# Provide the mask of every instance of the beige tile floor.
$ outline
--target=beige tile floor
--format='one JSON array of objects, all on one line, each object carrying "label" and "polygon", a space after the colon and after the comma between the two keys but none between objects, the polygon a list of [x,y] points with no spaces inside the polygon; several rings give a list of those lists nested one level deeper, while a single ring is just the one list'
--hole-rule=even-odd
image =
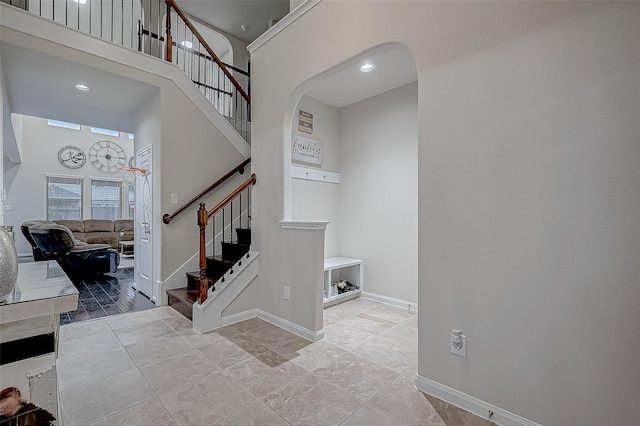
[{"label": "beige tile floor", "polygon": [[413,312],[358,298],[324,311],[325,340],[312,343],[256,318],[201,335],[191,330],[191,322],[169,307],[163,307],[61,326],[59,356],[57,364],[63,420],[66,426],[163,425],[417,425],[478,426],[491,424],[483,419],[417,391],[414,385],[417,351],[417,318]]}]

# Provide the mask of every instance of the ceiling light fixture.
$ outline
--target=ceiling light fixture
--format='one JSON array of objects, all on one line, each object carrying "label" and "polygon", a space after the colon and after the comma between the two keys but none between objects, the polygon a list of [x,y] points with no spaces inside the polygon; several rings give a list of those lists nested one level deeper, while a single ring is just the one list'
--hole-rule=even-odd
[{"label": "ceiling light fixture", "polygon": [[183,41],[182,40],[181,45],[187,48],[191,48],[193,47],[193,43],[190,41]]},{"label": "ceiling light fixture", "polygon": [[74,2],[81,4],[86,4],[87,2],[87,0],[74,0]]},{"label": "ceiling light fixture", "polygon": [[375,65],[371,63],[366,63],[360,67],[360,70],[365,73],[370,72],[375,68]]},{"label": "ceiling light fixture", "polygon": [[88,86],[83,83],[79,83],[75,85],[75,88],[82,91],[88,91],[91,89]]}]

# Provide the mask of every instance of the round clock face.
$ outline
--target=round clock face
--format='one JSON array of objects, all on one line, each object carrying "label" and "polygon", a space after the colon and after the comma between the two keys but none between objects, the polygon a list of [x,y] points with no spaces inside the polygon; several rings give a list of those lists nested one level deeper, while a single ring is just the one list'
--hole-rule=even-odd
[{"label": "round clock face", "polygon": [[86,160],[86,156],[83,150],[78,147],[74,146],[63,146],[58,152],[58,159],[61,164],[65,167],[72,169],[78,169],[85,165]]},{"label": "round clock face", "polygon": [[99,141],[92,145],[89,151],[89,158],[93,166],[98,170],[102,172],[111,174],[116,173],[126,164],[126,155],[123,149],[118,144],[105,140],[103,141]]}]

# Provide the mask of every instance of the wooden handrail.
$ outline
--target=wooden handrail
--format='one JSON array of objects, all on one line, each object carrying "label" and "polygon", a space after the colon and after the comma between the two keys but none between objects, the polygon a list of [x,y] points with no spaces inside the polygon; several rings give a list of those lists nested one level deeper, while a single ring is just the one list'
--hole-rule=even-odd
[{"label": "wooden handrail", "polygon": [[207,211],[204,203],[200,203],[198,214],[197,222],[199,229],[199,282],[197,292],[197,299],[200,304],[204,303],[208,297],[208,285],[206,259],[206,238],[205,233],[209,218],[217,213],[224,208],[250,186],[256,184],[256,175],[252,174],[250,178],[243,183],[208,212]]},{"label": "wooden handrail", "polygon": [[172,7],[196,37],[200,43],[207,51],[222,70],[245,100],[250,104],[250,97],[244,90],[239,83],[233,76],[224,64],[213,51],[213,50],[198,31],[187,16],[176,3],[175,0],[165,0],[168,7]]},{"label": "wooden handrail", "polygon": [[234,199],[244,190],[251,185],[255,185],[256,181],[256,175],[252,174],[250,178],[247,180],[235,190],[221,201],[214,207],[210,210],[207,215],[209,218],[211,217],[221,210]]},{"label": "wooden handrail", "polygon": [[165,224],[169,224],[174,218],[201,198],[205,195],[219,186],[227,180],[237,172],[243,175],[244,171],[244,167],[251,162],[251,158],[248,158],[226,174],[194,197],[179,208],[171,214],[164,214],[162,219]]}]

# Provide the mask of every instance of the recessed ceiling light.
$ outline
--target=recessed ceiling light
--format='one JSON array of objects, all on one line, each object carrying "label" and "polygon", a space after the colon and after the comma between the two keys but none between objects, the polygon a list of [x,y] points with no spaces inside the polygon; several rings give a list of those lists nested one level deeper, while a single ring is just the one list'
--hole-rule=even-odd
[{"label": "recessed ceiling light", "polygon": [[371,72],[375,67],[375,65],[371,63],[366,63],[360,67],[360,70],[363,72]]},{"label": "recessed ceiling light", "polygon": [[82,83],[79,83],[74,86],[79,90],[84,91],[88,91],[91,89],[88,86]]},{"label": "recessed ceiling light", "polygon": [[73,0],[77,3],[82,4],[86,4],[87,2],[87,0]]},{"label": "recessed ceiling light", "polygon": [[193,47],[193,43],[190,41],[183,41],[182,40],[181,45],[187,48],[191,48]]}]

